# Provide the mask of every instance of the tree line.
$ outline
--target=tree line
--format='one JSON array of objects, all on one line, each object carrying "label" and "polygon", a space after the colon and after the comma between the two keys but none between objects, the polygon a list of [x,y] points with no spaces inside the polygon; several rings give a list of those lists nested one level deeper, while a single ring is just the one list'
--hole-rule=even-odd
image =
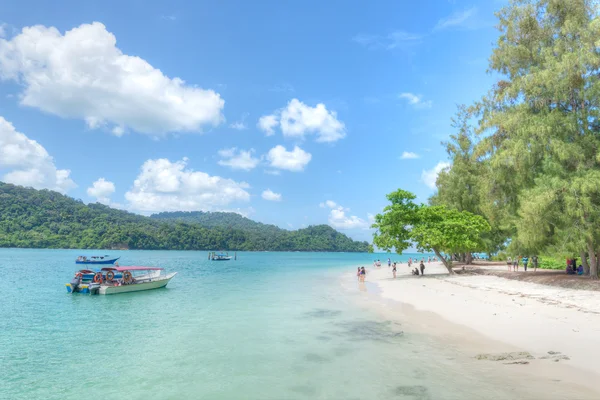
[{"label": "tree line", "polygon": [[[489,70],[498,78],[495,84],[473,104],[460,106],[452,123],[454,133],[445,145],[452,166],[438,174],[437,191],[423,208],[438,214],[450,210],[459,214],[467,225],[479,217],[485,222],[474,237],[460,232],[448,236],[439,246],[450,252],[486,251],[493,254],[505,248],[508,254],[551,254],[568,257],[579,256],[587,274],[594,279],[598,278],[600,242],[600,51],[598,46],[600,23],[597,2],[590,0],[513,0],[497,13],[499,36],[489,60]],[[390,234],[389,221],[406,219],[409,209],[403,206],[403,217],[387,215],[400,208],[392,193],[391,208],[376,218],[376,241],[386,246],[402,238],[415,240],[410,224],[407,232],[396,231]]]},{"label": "tree line", "polygon": [[200,221],[161,217],[152,218],[114,209],[98,203],[87,205],[80,201],[53,191],[32,189],[0,182],[0,247],[49,248],[199,250],[294,251],[328,251],[365,252],[369,250],[369,243],[356,241],[326,225],[317,225],[294,231],[290,231],[255,222],[233,213],[205,213],[210,221],[206,226]]}]

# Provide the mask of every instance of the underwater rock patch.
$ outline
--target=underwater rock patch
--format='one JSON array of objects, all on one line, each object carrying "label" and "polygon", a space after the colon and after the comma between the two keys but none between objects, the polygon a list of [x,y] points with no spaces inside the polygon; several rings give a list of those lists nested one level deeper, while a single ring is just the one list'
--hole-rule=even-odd
[{"label": "underwater rock patch", "polygon": [[500,361],[515,361],[527,359],[536,359],[528,352],[509,352],[507,353],[500,353],[494,354],[488,353],[484,353],[476,355],[475,358],[479,360]]}]

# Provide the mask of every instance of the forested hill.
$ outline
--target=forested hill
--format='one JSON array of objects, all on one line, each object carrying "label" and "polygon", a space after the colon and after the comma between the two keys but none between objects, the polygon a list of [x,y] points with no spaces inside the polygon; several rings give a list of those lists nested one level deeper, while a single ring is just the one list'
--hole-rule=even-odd
[{"label": "forested hill", "polygon": [[237,229],[242,230],[258,232],[265,232],[279,233],[284,230],[274,225],[269,225],[254,221],[239,214],[231,212],[205,212],[201,211],[187,212],[179,211],[181,212],[162,212],[157,214],[153,214],[150,218],[166,221],[176,221],[188,223],[197,223],[205,227],[210,228],[216,227]]},{"label": "forested hill", "polygon": [[[191,219],[163,218],[158,215],[151,218],[108,207],[97,203],[87,205],[80,201],[52,191],[31,189],[0,182],[0,247],[57,248],[104,248],[196,250],[305,251],[368,251],[368,242],[357,242],[325,225],[313,226],[295,231],[287,231],[271,225],[260,224],[243,217],[234,217],[227,213],[197,213],[207,215],[205,219],[212,222]],[[237,222],[227,226],[217,220],[223,220],[223,215]]]}]

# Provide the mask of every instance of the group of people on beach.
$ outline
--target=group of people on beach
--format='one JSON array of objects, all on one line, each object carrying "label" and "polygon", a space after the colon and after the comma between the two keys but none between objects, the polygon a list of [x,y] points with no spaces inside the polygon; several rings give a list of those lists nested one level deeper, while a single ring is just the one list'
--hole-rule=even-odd
[{"label": "group of people on beach", "polygon": [[[407,262],[408,267],[412,269],[412,265],[419,262],[419,266],[411,270],[411,275],[424,275],[425,263],[436,262],[438,261],[437,257],[433,257],[429,256],[426,262],[424,257],[419,261],[415,258],[414,260],[411,256]],[[396,278],[397,268],[397,264],[401,264],[402,262],[391,261],[391,257],[387,259],[388,268],[392,268],[392,273],[394,278]],[[357,267],[357,278],[359,282],[364,282],[366,273],[365,267]],[[381,261],[378,259],[373,262],[373,268],[381,268]]]},{"label": "group of people on beach", "polygon": [[514,259],[509,256],[507,259],[507,267],[510,272],[512,267],[512,271],[518,271],[519,265],[522,264],[524,268],[524,271],[527,271],[528,266],[531,260],[531,264],[534,269],[534,273],[537,269],[538,265],[538,257],[534,255],[530,260],[528,256],[515,256]]}]

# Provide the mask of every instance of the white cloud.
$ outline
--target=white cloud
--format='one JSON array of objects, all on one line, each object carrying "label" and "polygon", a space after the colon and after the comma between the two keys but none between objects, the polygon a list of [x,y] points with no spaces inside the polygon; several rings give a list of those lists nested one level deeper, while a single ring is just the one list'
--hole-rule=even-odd
[{"label": "white cloud", "polygon": [[417,159],[421,157],[417,154],[413,152],[410,152],[404,151],[400,157],[400,159]]},{"label": "white cloud", "polygon": [[333,228],[342,230],[347,229],[367,229],[370,227],[370,223],[361,218],[354,215],[345,214],[351,210],[341,206],[332,201],[327,201],[326,205],[331,208],[328,220],[329,223]]},{"label": "white cloud", "polygon": [[70,170],[56,168],[53,158],[49,155],[45,148],[36,141],[28,138],[25,134],[18,132],[11,123],[0,116],[0,170],[9,170],[2,177],[2,181],[18,185],[40,189],[49,189],[64,193],[77,186],[70,178]]},{"label": "white cloud", "polygon": [[271,167],[281,169],[297,172],[302,171],[311,160],[312,156],[310,153],[306,152],[296,145],[292,151],[288,151],[282,146],[277,144],[277,146],[268,151],[267,158]]},{"label": "white cloud", "polygon": [[232,129],[239,130],[246,130],[247,128],[246,122],[245,122],[247,117],[249,116],[249,113],[243,113],[241,119],[242,120],[234,122],[229,125]]},{"label": "white cloud", "polygon": [[142,165],[141,170],[132,187],[125,195],[130,209],[142,212],[177,211],[194,211],[198,210],[207,211],[220,210],[232,203],[249,201],[248,184],[244,182],[238,182],[217,176],[211,176],[203,172],[186,169],[188,159],[184,157],[181,161],[172,162],[167,159],[148,160]]},{"label": "white cloud", "polygon": [[385,35],[359,34],[354,37],[353,41],[370,49],[377,50],[383,49],[384,50],[391,50],[404,47],[421,42],[422,36],[420,35],[398,30]]},{"label": "white cloud", "polygon": [[476,15],[478,11],[476,7],[472,7],[472,8],[457,12],[439,20],[434,28],[434,31],[444,30],[445,29],[454,28],[475,29],[478,24],[473,19]]},{"label": "white cloud", "polygon": [[87,192],[88,196],[96,198],[97,202],[102,203],[107,205],[111,204],[110,197],[115,191],[115,187],[114,183],[110,181],[106,181],[105,178],[101,178],[96,180],[91,187],[87,188]]},{"label": "white cloud", "polygon": [[409,92],[404,92],[399,95],[399,98],[407,100],[408,104],[416,108],[431,108],[432,104],[432,101],[428,100],[429,101],[423,101],[421,95],[417,95]]},{"label": "white cloud", "polygon": [[274,128],[278,125],[285,137],[304,139],[307,134],[316,134],[316,142],[334,142],[345,137],[346,132],[344,123],[337,119],[337,113],[334,111],[329,111],[324,104],[320,103],[313,107],[308,106],[297,99],[292,99],[285,108],[275,111],[273,114],[264,116],[259,119],[258,126],[269,135],[274,134]]},{"label": "white cloud", "polygon": [[259,120],[257,124],[258,128],[265,132],[267,136],[271,136],[275,134],[274,128],[279,124],[279,120],[277,116],[275,115],[267,115],[259,118]]},{"label": "white cloud", "polygon": [[277,176],[281,175],[281,172],[278,170],[264,170],[264,173],[271,175]]},{"label": "white cloud", "polygon": [[6,28],[8,27],[6,23],[0,23],[0,38],[2,38],[6,37]]},{"label": "white cloud", "polygon": [[331,200],[327,200],[326,202],[322,202],[318,205],[322,208],[328,207],[330,208],[334,208],[338,207],[337,203]]},{"label": "white cloud", "polygon": [[262,198],[269,201],[280,201],[282,200],[282,196],[280,193],[276,193],[272,191],[269,189],[268,189],[262,192]]},{"label": "white cloud", "polygon": [[222,113],[224,102],[218,93],[187,84],[180,78],[169,78],[142,58],[124,54],[116,45],[116,38],[99,22],[84,24],[63,34],[55,28],[38,25],[24,28],[21,33],[8,40],[0,39],[0,79],[13,80],[24,86],[20,97],[20,103],[65,118],[76,118],[85,120],[90,128],[94,129],[106,126],[118,135],[128,129],[155,136],[171,132],[199,132],[204,125],[219,125],[224,119]]},{"label": "white cloud", "polygon": [[217,153],[224,159],[218,161],[218,165],[227,166],[233,169],[237,169],[244,170],[248,171],[253,169],[260,163],[260,159],[252,156],[255,151],[253,148],[247,151],[239,149],[239,151],[235,147],[221,150]]},{"label": "white cloud", "polygon": [[437,177],[440,172],[451,166],[449,162],[440,161],[435,167],[429,170],[423,170],[421,177],[423,182],[431,189],[435,189]]}]

